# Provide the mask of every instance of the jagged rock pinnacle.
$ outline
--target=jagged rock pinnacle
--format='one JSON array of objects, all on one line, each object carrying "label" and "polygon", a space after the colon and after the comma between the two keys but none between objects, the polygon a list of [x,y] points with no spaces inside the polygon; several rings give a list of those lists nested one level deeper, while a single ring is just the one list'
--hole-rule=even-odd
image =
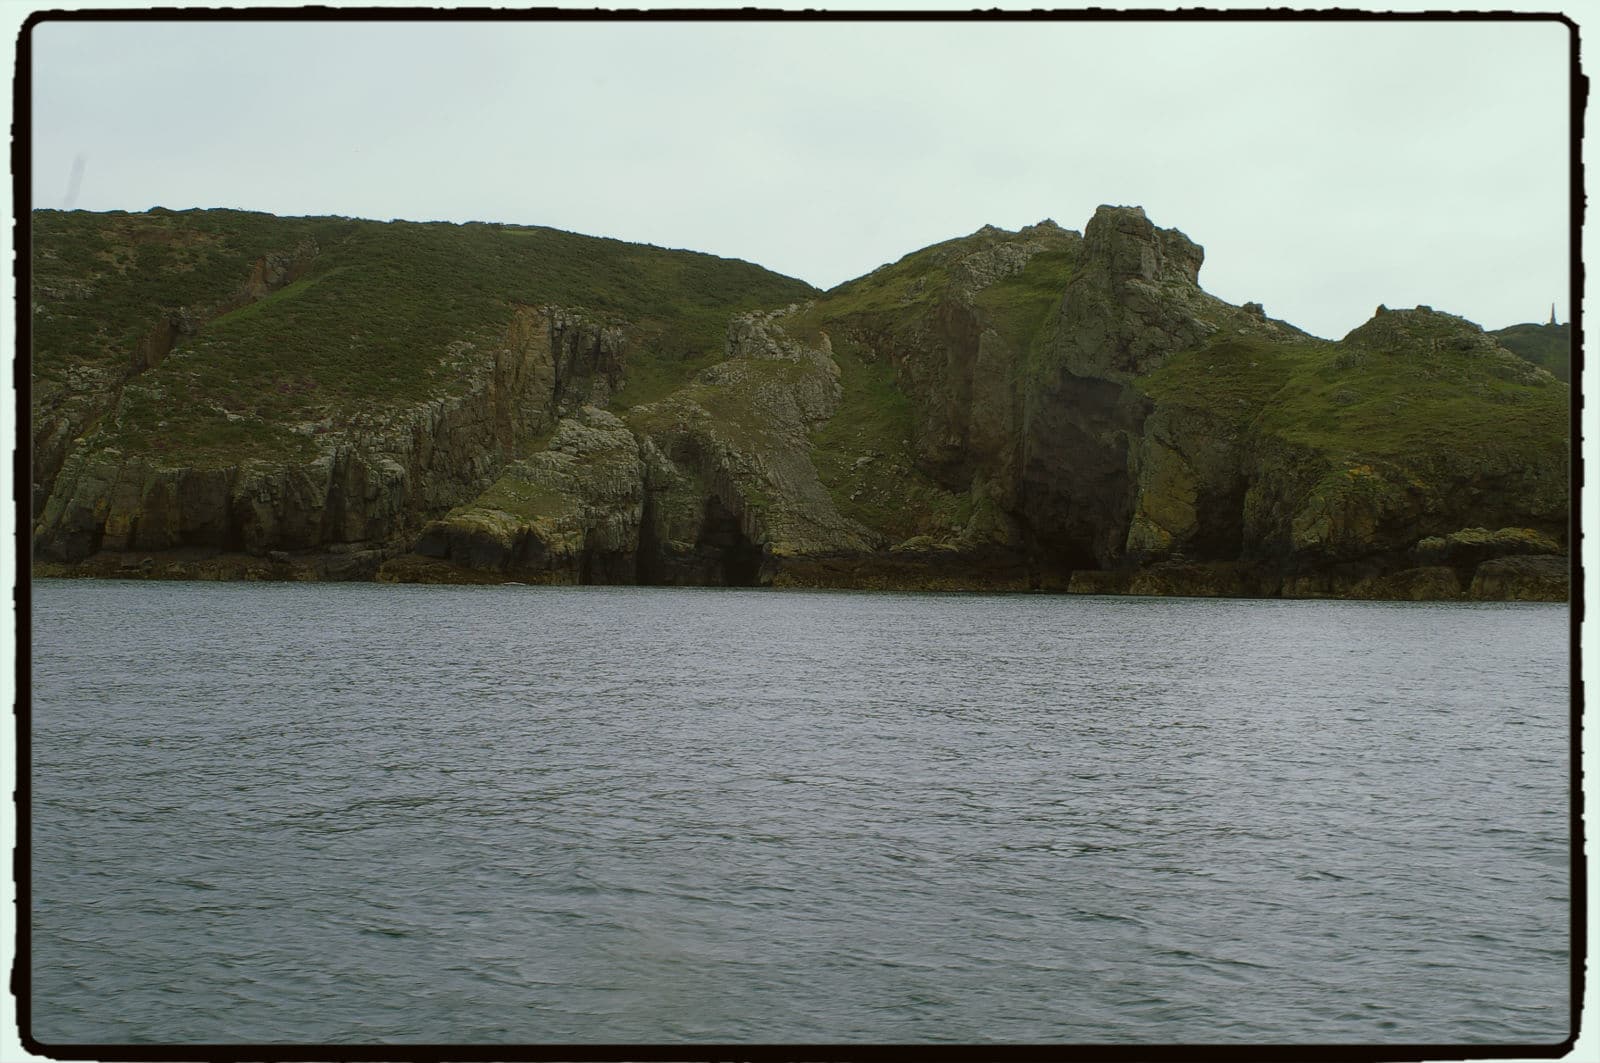
[{"label": "jagged rock pinnacle", "polygon": [[1110,275],[1127,279],[1137,278],[1147,281],[1186,281],[1192,285],[1198,283],[1198,273],[1204,259],[1204,249],[1176,229],[1159,229],[1149,221],[1142,207],[1101,205],[1085,228],[1085,250],[1089,260],[1098,264]]}]

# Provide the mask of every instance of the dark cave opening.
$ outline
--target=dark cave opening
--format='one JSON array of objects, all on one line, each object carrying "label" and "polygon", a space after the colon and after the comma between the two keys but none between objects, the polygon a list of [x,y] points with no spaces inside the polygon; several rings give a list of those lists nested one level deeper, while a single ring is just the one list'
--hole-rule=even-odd
[{"label": "dark cave opening", "polygon": [[668,586],[755,586],[760,584],[765,551],[744,534],[737,516],[714,495],[706,499],[700,523],[691,549],[665,542],[660,538],[654,499],[646,495],[633,580],[639,585]]},{"label": "dark cave opening", "polygon": [[744,534],[737,516],[724,506],[716,496],[708,498],[704,517],[696,541],[696,551],[710,563],[711,570],[708,575],[719,576],[723,586],[757,586],[764,551]]}]

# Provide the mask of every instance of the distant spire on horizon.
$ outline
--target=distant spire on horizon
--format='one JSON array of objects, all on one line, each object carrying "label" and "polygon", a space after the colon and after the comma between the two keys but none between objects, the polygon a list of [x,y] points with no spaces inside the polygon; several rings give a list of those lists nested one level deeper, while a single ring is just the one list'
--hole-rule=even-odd
[{"label": "distant spire on horizon", "polygon": [[1550,317],[1548,324],[1551,326],[1555,326],[1557,324],[1555,308],[1555,304],[1552,302]]}]

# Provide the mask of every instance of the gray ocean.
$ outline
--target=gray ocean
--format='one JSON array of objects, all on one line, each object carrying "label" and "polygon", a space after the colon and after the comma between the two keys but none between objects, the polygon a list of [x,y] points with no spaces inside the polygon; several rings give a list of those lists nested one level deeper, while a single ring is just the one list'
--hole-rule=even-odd
[{"label": "gray ocean", "polygon": [[38,581],[33,584],[32,1035],[47,1043],[1293,1042],[1556,1043],[1570,1028],[1568,613],[1566,606],[1206,600],[723,590]]}]

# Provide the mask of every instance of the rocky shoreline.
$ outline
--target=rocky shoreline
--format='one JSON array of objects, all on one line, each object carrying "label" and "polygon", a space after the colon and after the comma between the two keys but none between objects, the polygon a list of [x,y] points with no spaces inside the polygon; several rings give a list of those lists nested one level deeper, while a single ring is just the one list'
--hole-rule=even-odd
[{"label": "rocky shoreline", "polygon": [[[1286,577],[1259,563],[1170,561],[1132,570],[1043,570],[1016,554],[886,551],[863,554],[764,559],[762,571],[744,587],[914,592],[1031,593],[1149,597],[1210,597],[1244,599],[1329,599],[1415,601],[1516,601],[1565,602],[1569,600],[1569,561],[1555,554],[1506,554],[1463,564],[1427,564],[1390,572],[1368,565]],[[399,545],[294,555],[275,551],[265,556],[197,550],[160,551],[147,554],[100,554],[79,563],[34,562],[34,578],[297,582],[348,581],[468,585],[587,585],[549,571],[495,570],[427,557]],[[588,585],[726,586],[730,584],[701,580],[653,584],[624,580],[586,581]]]},{"label": "rocky shoreline", "polygon": [[[1204,250],[1179,230],[1157,228],[1139,208],[1102,206],[1080,234],[1045,221],[1015,233],[986,227],[799,303],[716,315],[722,348],[664,361],[662,322],[556,303],[510,303],[503,322],[441,345],[416,380],[369,383],[344,406],[312,400],[324,387],[306,375],[349,356],[331,342],[264,402],[223,394],[177,446],[170,421],[200,405],[196,383],[246,341],[225,323],[325,296],[337,322],[344,242],[299,243],[299,253],[261,256],[234,295],[168,313],[158,352],[141,339],[120,375],[75,369],[34,400],[35,575],[112,578],[654,585],[1410,600],[1568,600],[1569,387],[1467,320],[1426,307],[1378,311],[1337,343],[1312,337],[1254,304],[1230,305],[1198,287]],[[93,286],[68,277],[37,289],[42,315],[82,313]],[[528,238],[488,231],[471,236],[504,254]],[[740,283],[778,283],[754,266],[726,265]],[[443,253],[468,234],[430,233]]]}]

